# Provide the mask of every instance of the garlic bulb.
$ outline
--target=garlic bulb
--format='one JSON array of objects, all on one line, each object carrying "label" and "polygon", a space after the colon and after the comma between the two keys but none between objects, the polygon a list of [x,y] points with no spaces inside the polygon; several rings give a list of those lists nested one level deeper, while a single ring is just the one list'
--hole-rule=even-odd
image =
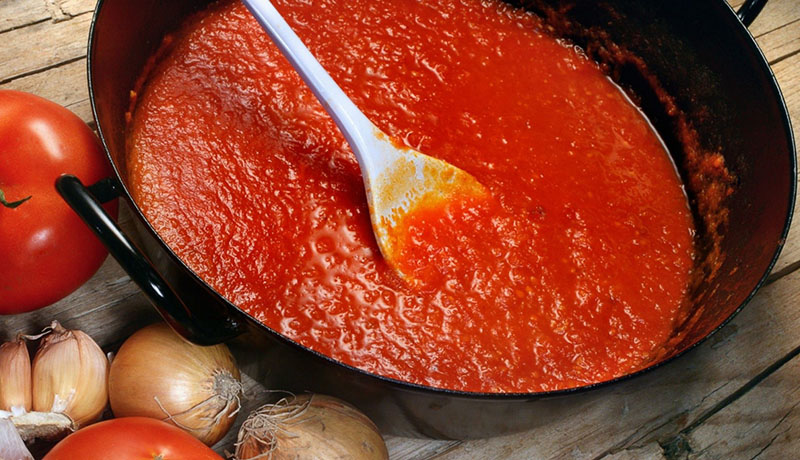
[{"label": "garlic bulb", "polygon": [[15,416],[31,410],[32,402],[31,362],[25,341],[19,338],[15,341],[0,344],[0,410],[9,411]]},{"label": "garlic bulb", "polygon": [[165,420],[183,429],[208,445],[213,445],[226,434],[238,413],[242,388],[239,371],[232,355],[224,344],[204,347],[187,342],[162,322],[139,330],[126,340],[112,362],[109,378],[109,394],[111,407],[115,417],[143,416]]},{"label": "garlic bulb", "polygon": [[100,347],[84,332],[77,330],[66,330],[55,320],[51,326],[52,331],[43,337],[33,361],[32,371],[33,387],[33,407],[34,411],[63,413],[71,418],[77,427],[97,421],[106,407],[108,399],[107,385],[108,361]]}]

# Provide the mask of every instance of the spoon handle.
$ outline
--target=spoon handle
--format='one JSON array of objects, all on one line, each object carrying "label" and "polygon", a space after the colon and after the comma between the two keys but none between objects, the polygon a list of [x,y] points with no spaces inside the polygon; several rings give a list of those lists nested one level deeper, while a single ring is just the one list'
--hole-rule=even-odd
[{"label": "spoon handle", "polygon": [[370,158],[363,158],[373,141],[364,137],[373,135],[374,125],[349,98],[330,76],[290,27],[269,0],[242,0],[246,6],[320,101],[341,131],[352,148],[359,163],[363,165]]}]

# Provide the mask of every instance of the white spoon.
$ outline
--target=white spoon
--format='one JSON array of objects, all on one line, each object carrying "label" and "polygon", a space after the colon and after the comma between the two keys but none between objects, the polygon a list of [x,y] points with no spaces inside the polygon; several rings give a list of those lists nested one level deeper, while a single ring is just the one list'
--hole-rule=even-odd
[{"label": "white spoon", "polygon": [[488,195],[486,189],[473,177],[459,168],[405,146],[376,127],[346,95],[314,57],[274,7],[269,0],[243,0],[243,2],[320,101],[341,131],[354,152],[362,172],[373,230],[380,249],[386,261],[406,278],[411,275],[402,272],[398,264],[400,257],[397,239],[403,217],[420,205],[431,206],[443,206],[450,201],[459,197]]}]

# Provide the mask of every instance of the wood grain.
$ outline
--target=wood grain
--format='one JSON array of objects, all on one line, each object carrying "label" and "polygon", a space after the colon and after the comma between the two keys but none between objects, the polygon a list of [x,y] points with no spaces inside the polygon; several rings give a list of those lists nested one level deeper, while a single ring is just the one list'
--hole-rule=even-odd
[{"label": "wood grain", "polygon": [[25,0],[1,0],[0,5],[0,33],[40,22],[50,21],[52,22],[68,20],[72,17],[93,11],[96,1],[92,0],[39,0],[35,1]]},{"label": "wood grain", "polygon": [[750,32],[757,39],[786,25],[800,20],[800,6],[796,0],[770,0],[756,19],[749,27]]},{"label": "wood grain", "polygon": [[695,429],[682,435],[685,442],[681,444],[683,451],[677,451],[675,457],[685,453],[688,459],[768,458],[787,458],[800,455],[800,384],[800,358],[795,358],[772,374],[752,390],[706,420]]},{"label": "wood grain", "polygon": [[0,88],[29,92],[43,97],[58,103],[68,108],[88,123],[94,123],[89,101],[88,86],[86,75],[86,57],[50,69],[44,72],[37,72],[30,75],[14,79],[0,86]]},{"label": "wood grain", "polygon": [[[779,27],[757,38],[757,42],[762,51],[769,62],[773,66],[782,60],[795,55],[800,51],[800,19]],[[800,10],[800,1],[797,8]]]},{"label": "wood grain", "polygon": [[88,31],[92,15],[88,13],[83,13],[67,20],[56,22],[37,22],[27,26],[2,33],[0,37],[5,45],[0,48],[0,84],[28,75],[45,71],[54,67],[85,58],[86,54]]}]

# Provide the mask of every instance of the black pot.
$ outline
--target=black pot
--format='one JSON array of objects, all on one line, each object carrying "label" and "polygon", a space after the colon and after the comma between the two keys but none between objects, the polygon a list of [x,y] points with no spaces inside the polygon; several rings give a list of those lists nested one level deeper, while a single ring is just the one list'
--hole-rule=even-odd
[{"label": "black pot", "polygon": [[[702,149],[719,149],[737,181],[734,193],[727,199],[731,218],[719,244],[726,257],[716,277],[703,280],[695,291],[697,315],[686,324],[683,338],[656,366],[690,349],[724,324],[754,295],[776,260],[788,230],[794,202],[796,177],[795,150],[788,114],[770,68],[740,19],[723,1],[674,0],[669,2],[633,0],[584,1],[554,0],[549,2],[527,1],[515,2],[549,17],[558,31],[590,51],[639,102],[666,142],[678,165],[683,165],[686,148],[677,132],[676,113],[665,108],[664,101],[669,99],[696,130]],[[484,436],[522,429],[545,421],[595,388],[610,385],[644,371],[598,385],[548,393],[516,394],[478,394],[440,390],[391,380],[355,369],[302,347],[250,318],[204,283],[160,240],[130,197],[125,185],[124,113],[129,109],[129,93],[147,60],[166,32],[175,28],[185,16],[208,3],[195,0],[99,0],[93,21],[89,47],[89,84],[92,105],[99,132],[117,175],[85,189],[75,177],[62,176],[56,184],[63,196],[106,243],[110,251],[175,329],[196,343],[214,343],[234,338],[245,372],[272,388],[333,394],[355,403],[389,432],[450,437]],[[132,209],[140,232],[138,249],[103,212],[98,203],[122,194]],[[746,3],[744,21],[750,21],[763,3],[757,0]]]}]

